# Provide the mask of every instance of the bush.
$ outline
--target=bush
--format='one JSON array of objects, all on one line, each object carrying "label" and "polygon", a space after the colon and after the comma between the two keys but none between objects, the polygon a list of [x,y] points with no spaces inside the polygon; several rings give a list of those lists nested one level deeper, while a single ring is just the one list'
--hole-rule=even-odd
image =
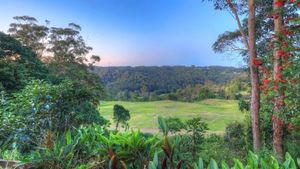
[{"label": "bush", "polygon": [[185,123],[182,122],[179,118],[169,117],[170,118],[166,118],[165,120],[170,132],[174,134],[177,132],[179,132],[184,129],[186,128]]},{"label": "bush", "polygon": [[226,144],[231,151],[231,152],[235,154],[235,156],[240,157],[240,158],[245,156],[247,151],[246,146],[247,148],[245,132],[245,128],[243,124],[239,123],[235,122],[237,123],[233,123],[226,126],[226,128],[224,136],[224,140]]},{"label": "bush", "polygon": [[215,159],[217,161],[221,161],[223,160],[227,162],[228,163],[232,163],[233,154],[232,154],[230,149],[226,144],[222,136],[221,136],[213,134],[209,136],[205,139],[205,140],[201,146],[201,150],[199,153],[199,157],[201,157],[205,162],[209,162],[211,158]]},{"label": "bush", "polygon": [[12,98],[8,99],[7,102],[1,111],[1,118],[5,120],[0,124],[0,128],[6,132],[6,136],[1,137],[1,141],[10,139],[17,142],[18,147],[22,149],[22,151],[28,151],[32,149],[32,146],[38,146],[42,143],[47,131],[60,132],[64,132],[74,127],[76,128],[82,125],[95,123],[96,124],[103,125],[107,123],[107,120],[100,116],[100,114],[96,108],[92,103],[93,94],[87,89],[77,85],[73,82],[65,81],[58,85],[53,85],[43,81],[31,81],[24,89],[19,92],[14,94]]},{"label": "bush", "polygon": [[113,168],[112,166],[116,165],[117,166],[126,164],[130,168],[143,168],[153,157],[156,150],[158,150],[159,144],[159,139],[155,136],[145,136],[140,132],[135,132],[133,131],[121,133],[112,133],[114,132],[107,133],[107,131],[101,127],[96,125],[83,127],[73,132],[73,134],[69,131],[64,135],[58,136],[55,140],[52,148],[50,147],[44,147],[41,149],[37,150],[32,154],[33,158],[32,162],[34,167],[39,168],[47,168],[54,169],[61,168],[70,169],[77,168],[84,164],[90,167],[99,168]]}]

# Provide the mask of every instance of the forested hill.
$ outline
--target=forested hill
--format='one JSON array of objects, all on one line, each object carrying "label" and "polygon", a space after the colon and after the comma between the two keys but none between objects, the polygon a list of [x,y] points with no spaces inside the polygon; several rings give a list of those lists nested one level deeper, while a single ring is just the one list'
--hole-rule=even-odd
[{"label": "forested hill", "polygon": [[146,93],[154,93],[159,95],[161,94],[173,92],[191,85],[203,84],[208,81],[212,82],[216,84],[224,84],[231,80],[244,71],[240,68],[228,67],[215,66],[205,67],[197,67],[193,66],[189,67],[185,66],[139,66],[137,67],[95,67],[94,71],[101,77],[102,82],[106,88],[110,96],[115,96],[121,93],[126,94],[133,92],[141,94]]}]

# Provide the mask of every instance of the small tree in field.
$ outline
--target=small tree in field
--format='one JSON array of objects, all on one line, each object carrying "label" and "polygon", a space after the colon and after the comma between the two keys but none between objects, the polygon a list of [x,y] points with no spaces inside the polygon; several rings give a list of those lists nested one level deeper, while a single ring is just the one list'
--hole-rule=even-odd
[{"label": "small tree in field", "polygon": [[183,122],[178,118],[172,117],[170,117],[165,120],[170,132],[173,134],[177,133],[175,132],[180,132],[182,130],[186,128],[184,122]]},{"label": "small tree in field", "polygon": [[119,123],[127,124],[125,123],[130,119],[130,115],[129,110],[125,109],[122,105],[115,104],[117,105],[114,105],[113,112],[113,119],[116,123],[116,130],[118,130]]}]

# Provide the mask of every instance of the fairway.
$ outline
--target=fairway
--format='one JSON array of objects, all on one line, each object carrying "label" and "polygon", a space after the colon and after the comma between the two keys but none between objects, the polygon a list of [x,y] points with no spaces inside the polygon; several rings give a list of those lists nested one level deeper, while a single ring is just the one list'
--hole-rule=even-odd
[{"label": "fairway", "polygon": [[170,117],[177,117],[183,120],[190,119],[194,117],[202,117],[208,124],[210,132],[215,133],[223,133],[226,125],[234,121],[243,122],[244,115],[238,110],[238,106],[237,101],[233,100],[208,99],[207,100],[191,103],[173,101],[165,100],[161,101],[139,102],[110,101],[102,101],[100,107],[100,111],[103,116],[111,121],[113,126],[112,116],[113,112],[113,105],[120,104],[130,111],[131,117],[129,123],[132,128],[140,129],[146,132],[158,132],[157,116]]}]

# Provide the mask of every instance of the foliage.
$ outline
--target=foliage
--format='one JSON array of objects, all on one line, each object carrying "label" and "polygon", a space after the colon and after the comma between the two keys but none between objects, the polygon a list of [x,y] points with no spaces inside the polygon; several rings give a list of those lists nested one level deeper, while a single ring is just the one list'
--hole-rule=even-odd
[{"label": "foliage", "polygon": [[20,42],[19,42],[12,37],[1,32],[0,33],[0,84],[1,88],[5,90],[10,93],[23,88],[29,80],[34,79],[42,79],[46,77],[47,70],[45,65],[39,60],[34,52],[29,48],[22,46]]},{"label": "foliage", "polygon": [[184,129],[185,129],[185,123],[180,120],[179,118],[169,117],[170,118],[166,118],[165,120],[170,132],[174,134],[177,132],[179,132]]},{"label": "foliage", "polygon": [[[150,100],[150,95],[152,100],[157,100],[166,99],[163,94],[176,93],[178,90],[183,89],[189,86],[193,87],[197,85],[203,85],[206,81],[210,81],[218,85],[225,84],[244,71],[241,69],[229,67],[194,67],[178,66],[148,67],[141,66],[137,67],[95,67],[93,71],[99,75],[108,94],[107,99],[118,100],[128,100],[141,101]],[[176,98],[184,100],[179,94]],[[188,93],[188,89],[186,89],[187,92],[181,91],[184,93]],[[186,101],[191,101],[191,99],[186,99]],[[195,93],[189,93],[190,95]]]},{"label": "foliage", "polygon": [[16,16],[12,18],[16,20],[16,22],[10,24],[10,27],[8,31],[11,35],[23,44],[24,46],[29,47],[35,51],[41,56],[45,49],[45,46],[43,42],[47,37],[47,36],[49,29],[47,26],[42,25],[38,25],[37,22],[38,22],[36,18],[28,16]]},{"label": "foliage", "polygon": [[243,124],[239,123],[235,122],[237,123],[234,123],[227,125],[224,136],[224,140],[226,144],[231,151],[233,153],[237,155],[235,156],[243,157],[247,151],[246,147],[247,147],[246,141],[245,128]]},{"label": "foliage", "polygon": [[1,136],[1,140],[5,140],[12,139],[17,142],[19,147],[23,149],[31,149],[30,147],[34,145],[39,146],[44,138],[47,130],[61,132],[67,131],[73,127],[79,127],[80,125],[96,123],[97,124],[103,125],[107,123],[107,121],[101,117],[98,111],[92,103],[93,94],[83,86],[78,86],[75,82],[66,81],[57,85],[52,85],[43,81],[31,81],[24,89],[19,92],[14,94],[12,98],[7,100],[7,101],[1,112],[1,118],[7,119],[1,123],[1,130],[4,130],[3,134],[7,132],[8,135]]},{"label": "foliage", "polygon": [[[225,142],[223,137],[215,134],[214,134],[207,136],[204,141],[201,145],[201,151],[199,151],[199,157],[201,157],[205,162],[209,162],[211,158],[215,159],[217,161],[225,161],[230,164],[232,164],[232,159],[235,158],[244,158],[239,156],[234,156],[234,155]],[[226,154],[226,156],[223,155]]]},{"label": "foliage", "polygon": [[199,116],[198,118],[194,118],[187,121],[186,123],[187,133],[191,134],[191,139],[192,141],[190,147],[191,145],[191,151],[194,159],[196,158],[198,149],[200,149],[201,142],[202,144],[204,140],[204,135],[206,131],[207,129],[208,131],[207,123],[203,121]]},{"label": "foliage", "polygon": [[[95,55],[90,56],[90,62],[89,64],[87,54],[89,54],[92,48],[86,45],[85,41],[81,35],[81,28],[78,24],[70,23],[67,28],[49,27],[50,21],[46,21],[46,25],[38,25],[38,22],[36,18],[28,16],[17,16],[13,18],[17,21],[11,24],[8,32],[25,46],[30,48],[40,57],[38,58],[47,64],[49,71],[47,78],[50,82],[57,84],[63,80],[72,80],[85,86],[94,92],[95,97],[101,98],[104,94],[104,93],[98,76],[92,73],[90,69],[95,63],[100,61],[100,57]],[[35,71],[39,73],[43,71]],[[94,103],[98,102],[99,101],[94,101]]]},{"label": "foliage", "polygon": [[[234,163],[230,168],[227,163],[223,161],[218,164],[218,162],[213,159],[212,159],[207,163],[204,162],[201,157],[197,162],[196,162],[191,165],[187,165],[190,166],[187,168],[196,169],[249,169],[247,168],[255,169],[261,168],[268,169],[277,169],[281,168],[286,169],[298,169],[296,168],[300,167],[299,160],[298,158],[296,162],[288,153],[285,156],[285,162],[281,163],[273,156],[269,156],[265,158],[261,158],[257,155],[253,153],[250,151],[248,154],[247,161],[248,162],[244,163],[237,159],[234,159]],[[156,155],[151,162],[148,168],[149,169],[156,169],[171,168],[164,165],[160,166],[159,164],[159,160]],[[183,168],[181,164],[175,168],[179,169]]]},{"label": "foliage", "polygon": [[92,48],[86,45],[83,38],[80,34],[81,28],[78,24],[70,23],[67,28],[60,28],[54,27],[50,28],[49,43],[51,47],[46,50],[53,53],[53,59],[60,62],[67,63],[77,63],[84,64],[84,62],[87,62],[85,55],[89,53],[89,52]]},{"label": "foliage", "polygon": [[250,101],[242,98],[243,99],[239,99],[238,106],[239,106],[239,110],[242,112],[249,112],[250,108]]},{"label": "foliage", "polygon": [[89,69],[87,69],[86,65],[84,65],[76,63],[63,63],[55,61],[54,61],[48,64],[48,66],[49,72],[47,77],[47,81],[50,81],[51,83],[58,84],[65,80],[68,80],[76,82],[79,86],[83,86],[90,91],[90,92],[93,96],[93,101],[92,101],[94,105],[98,105],[100,103],[100,99],[104,97],[105,94],[102,85],[101,85],[99,77],[93,73],[91,73]]},{"label": "foliage", "polygon": [[94,126],[83,127],[73,132],[73,134],[69,131],[64,135],[57,137],[52,148],[46,147],[36,150],[32,157],[33,158],[30,162],[34,167],[39,168],[47,167],[48,168],[77,168],[84,167],[84,164],[90,167],[111,168],[118,167],[120,165],[124,165],[130,168],[141,168],[147,164],[153,156],[159,145],[159,139],[155,136],[146,137],[140,131],[136,132],[132,131],[123,133],[117,133],[109,132],[109,133],[99,126],[93,125]]},{"label": "foliage", "polygon": [[113,119],[116,123],[116,130],[118,130],[119,123],[126,124],[129,119],[130,119],[130,115],[129,110],[125,109],[122,105],[115,104],[117,105],[114,105],[113,110]]}]

